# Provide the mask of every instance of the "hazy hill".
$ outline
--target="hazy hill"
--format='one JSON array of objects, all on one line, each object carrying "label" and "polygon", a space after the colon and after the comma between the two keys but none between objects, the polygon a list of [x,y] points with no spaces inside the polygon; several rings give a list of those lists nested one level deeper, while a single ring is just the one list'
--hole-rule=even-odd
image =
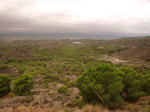
[{"label": "hazy hill", "polygon": [[133,38],[124,38],[111,40],[102,42],[103,43],[105,43],[105,45],[110,45],[117,46],[128,47],[126,46],[130,47],[130,49],[122,50],[124,51],[117,52],[114,54],[112,55],[119,58],[128,59],[144,59],[142,60],[150,59],[150,37],[135,37]]}]

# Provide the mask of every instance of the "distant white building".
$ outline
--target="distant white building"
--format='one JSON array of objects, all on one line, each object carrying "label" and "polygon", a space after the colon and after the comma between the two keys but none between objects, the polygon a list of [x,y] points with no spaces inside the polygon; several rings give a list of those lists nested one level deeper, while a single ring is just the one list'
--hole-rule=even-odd
[{"label": "distant white building", "polygon": [[119,59],[114,59],[115,62],[119,62]]},{"label": "distant white building", "polygon": [[73,44],[82,44],[82,42],[73,42]]}]

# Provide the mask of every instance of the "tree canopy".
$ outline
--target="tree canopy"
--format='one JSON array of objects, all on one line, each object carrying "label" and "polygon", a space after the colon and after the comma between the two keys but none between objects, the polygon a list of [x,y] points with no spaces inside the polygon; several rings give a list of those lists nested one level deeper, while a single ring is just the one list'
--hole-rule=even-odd
[{"label": "tree canopy", "polygon": [[5,95],[9,92],[10,92],[11,79],[6,75],[4,74],[2,75],[0,75],[0,97]]},{"label": "tree canopy", "polygon": [[33,77],[27,74],[24,74],[22,75],[17,79],[14,81],[12,90],[15,94],[20,96],[23,95],[27,95],[31,92],[30,91],[33,87],[34,82],[32,78]]},{"label": "tree canopy", "polygon": [[82,96],[84,102],[88,103],[92,103],[97,104],[95,103],[100,103],[104,105],[108,105],[111,108],[115,108],[119,106],[123,103],[123,99],[120,94],[122,91],[124,86],[122,83],[122,79],[118,74],[118,70],[114,67],[109,64],[102,64],[95,68],[92,68],[88,70],[80,76],[78,77],[77,82],[77,86],[79,89]]},{"label": "tree canopy", "polygon": [[130,67],[124,67],[118,68],[112,64],[102,64],[94,68],[91,68],[89,69],[77,78],[77,85],[75,85],[79,88],[82,99],[85,103],[90,103],[94,104],[99,103],[103,105],[106,105],[110,108],[116,108],[123,104],[124,100],[132,102],[136,102],[139,98],[150,93],[150,74],[143,75],[140,73],[139,73],[132,68]]}]

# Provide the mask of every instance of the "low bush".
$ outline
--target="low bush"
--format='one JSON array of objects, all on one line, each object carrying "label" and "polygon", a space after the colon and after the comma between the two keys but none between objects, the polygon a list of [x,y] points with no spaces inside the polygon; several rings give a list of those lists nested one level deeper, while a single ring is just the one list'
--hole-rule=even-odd
[{"label": "low bush", "polygon": [[44,87],[45,88],[49,88],[48,82],[45,82]]},{"label": "low bush", "polygon": [[67,85],[68,85],[70,81],[70,77],[65,77],[67,78],[63,79],[63,83]]},{"label": "low bush", "polygon": [[56,75],[48,74],[44,76],[45,81],[44,79],[45,82],[56,81],[56,82],[60,80],[61,79],[57,76],[59,75]]},{"label": "low bush", "polygon": [[63,85],[64,86],[59,87],[57,91],[57,92],[61,94],[64,94],[68,93],[68,87]]},{"label": "low bush", "polygon": [[10,92],[11,88],[10,90],[11,80],[7,75],[3,74],[4,75],[0,75],[0,97],[5,95]]},{"label": "low bush", "polygon": [[31,94],[30,93],[30,91],[33,87],[34,82],[31,75],[25,74],[21,75],[18,79],[16,79],[13,84],[12,90],[15,94],[20,96],[25,95]]},{"label": "low bush", "polygon": [[75,87],[76,85],[76,81],[74,79],[72,82],[71,80],[68,84],[68,87]]},{"label": "low bush", "polygon": [[19,69],[19,73],[22,74],[25,72],[26,68],[24,67],[20,68]]},{"label": "low bush", "polygon": [[150,61],[150,59],[146,59],[146,61]]},{"label": "low bush", "polygon": [[2,70],[9,68],[9,65],[3,64],[1,64],[0,67],[1,71]]},{"label": "low bush", "polygon": [[83,100],[77,99],[74,100],[75,103],[78,107],[79,108],[81,109],[84,105],[84,104]]}]

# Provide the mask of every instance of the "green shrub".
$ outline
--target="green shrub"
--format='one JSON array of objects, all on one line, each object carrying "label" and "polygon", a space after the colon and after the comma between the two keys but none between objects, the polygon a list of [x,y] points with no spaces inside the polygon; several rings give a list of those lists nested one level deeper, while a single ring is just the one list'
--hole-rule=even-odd
[{"label": "green shrub", "polygon": [[0,67],[1,71],[2,70],[9,68],[9,65],[3,64],[1,64]]},{"label": "green shrub", "polygon": [[143,75],[137,72],[137,71],[130,67],[123,67],[119,69],[115,69],[117,68],[111,64],[101,64],[101,65],[95,68],[92,68],[87,71],[77,78],[77,84],[76,84],[79,89],[82,96],[83,101],[86,103],[99,103],[108,105],[108,107],[113,108],[115,108],[119,106],[123,103],[123,99],[127,101],[134,102],[135,102],[141,97],[150,94],[150,74],[146,73],[148,74]]},{"label": "green shrub", "polygon": [[2,75],[0,75],[0,97],[5,95],[10,92],[11,79],[6,75],[4,74]]},{"label": "green shrub", "polygon": [[61,79],[57,76],[59,75],[55,75],[49,74],[47,75],[45,75],[44,80],[45,78],[45,82],[54,81],[59,81]]},{"label": "green shrub", "polygon": [[67,85],[68,85],[70,81],[70,77],[65,77],[67,78],[63,79],[63,83]]},{"label": "green shrub", "polygon": [[57,91],[57,92],[61,94],[64,94],[68,93],[68,87],[63,85],[64,86],[59,87]]},{"label": "green shrub", "polygon": [[75,103],[78,107],[79,108],[81,109],[84,105],[84,104],[83,100],[77,99],[74,100]]},{"label": "green shrub", "polygon": [[145,95],[145,93],[142,89],[142,82],[141,82],[143,75],[136,72],[133,68],[129,67],[123,67],[120,69],[119,76],[120,76],[122,77],[124,86],[122,93],[123,94],[125,95],[124,99],[131,102],[136,102],[138,99],[139,98]]},{"label": "green shrub", "polygon": [[25,74],[21,75],[18,79],[16,79],[13,84],[12,90],[15,94],[20,96],[23,95],[27,95],[31,92],[30,91],[33,87],[34,82],[31,75]]},{"label": "green shrub", "polygon": [[150,93],[150,73],[146,73],[148,74],[143,75],[141,82],[143,83],[141,83],[142,85],[142,91],[143,89],[144,93],[145,91],[148,96]]},{"label": "green shrub", "polygon": [[123,88],[124,87],[122,83],[122,79],[118,74],[118,70],[114,67],[109,64],[102,64],[95,68],[92,68],[85,72],[77,78],[77,82],[76,86],[79,88],[82,98],[85,103],[90,103],[95,104],[99,103],[103,105],[107,105],[110,108],[116,108],[120,106],[123,102],[123,99],[120,94],[122,92]]},{"label": "green shrub", "polygon": [[19,73],[22,74],[25,72],[26,68],[22,67],[23,68],[19,68]]},{"label": "green shrub", "polygon": [[122,63],[116,63],[116,65],[115,63],[116,67],[122,67]]},{"label": "green shrub", "polygon": [[74,79],[72,82],[71,80],[68,84],[68,87],[75,87],[76,85],[76,81]]},{"label": "green shrub", "polygon": [[45,82],[44,88],[49,88],[48,82]]},{"label": "green shrub", "polygon": [[11,98],[15,97],[15,94],[12,92],[10,92],[9,95]]},{"label": "green shrub", "polygon": [[71,72],[69,71],[65,74],[70,75],[71,75]]},{"label": "green shrub", "polygon": [[57,87],[57,83],[55,82],[54,81],[53,86]]}]

